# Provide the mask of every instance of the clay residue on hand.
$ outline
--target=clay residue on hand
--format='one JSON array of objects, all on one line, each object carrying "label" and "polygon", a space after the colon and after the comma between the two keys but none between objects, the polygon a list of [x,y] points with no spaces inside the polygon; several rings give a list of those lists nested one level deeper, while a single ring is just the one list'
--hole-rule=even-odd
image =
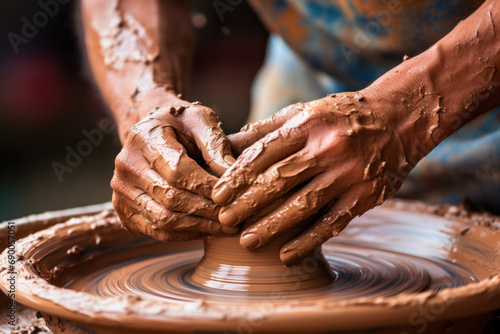
[{"label": "clay residue on hand", "polygon": [[[227,226],[235,226],[259,211],[263,206],[282,196],[288,197],[282,206],[243,231],[241,244],[248,249],[256,249],[290,229],[300,225],[305,232],[281,249],[282,259],[288,266],[345,228],[351,219],[380,204],[398,190],[409,171],[404,169],[408,164],[404,147],[398,142],[397,133],[391,130],[391,119],[385,109],[379,109],[363,97],[364,91],[347,93],[332,94],[325,98],[296,105],[300,110],[281,126],[245,150],[235,163],[221,178],[214,188],[212,196],[215,202],[224,206],[219,215],[220,222]],[[409,119],[400,121],[410,123],[415,120]],[[272,123],[281,116],[268,120]],[[294,108],[290,106],[285,112]]]},{"label": "clay residue on hand", "polygon": [[118,71],[123,69],[126,62],[137,62],[147,64],[153,61],[159,54],[158,46],[156,41],[152,40],[140,23],[135,20],[133,16],[127,14],[123,14],[120,9],[121,1],[114,0],[115,5],[106,22],[98,21],[93,21],[93,28],[99,33],[101,50],[104,58],[104,63],[111,68]]}]

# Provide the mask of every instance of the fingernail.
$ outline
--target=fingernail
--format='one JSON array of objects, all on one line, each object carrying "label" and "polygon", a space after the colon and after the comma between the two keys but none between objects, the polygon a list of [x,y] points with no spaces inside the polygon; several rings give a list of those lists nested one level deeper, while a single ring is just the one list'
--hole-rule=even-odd
[{"label": "fingernail", "polygon": [[216,204],[223,205],[227,204],[231,198],[231,192],[230,188],[224,185],[221,185],[213,190],[212,197],[212,199]]},{"label": "fingernail", "polygon": [[227,226],[231,226],[237,223],[239,218],[238,217],[235,211],[230,208],[224,208],[219,214],[219,219],[220,223]]},{"label": "fingernail", "polygon": [[240,228],[236,227],[222,226],[221,229],[222,232],[226,234],[234,234],[238,232]]},{"label": "fingernail", "polygon": [[251,232],[249,233],[243,234],[240,238],[240,245],[245,248],[251,250],[255,249],[260,243],[260,236],[256,233]]},{"label": "fingernail", "polygon": [[297,261],[299,259],[299,255],[295,249],[291,249],[283,252],[280,254],[280,259],[282,263],[286,265],[290,265]]}]

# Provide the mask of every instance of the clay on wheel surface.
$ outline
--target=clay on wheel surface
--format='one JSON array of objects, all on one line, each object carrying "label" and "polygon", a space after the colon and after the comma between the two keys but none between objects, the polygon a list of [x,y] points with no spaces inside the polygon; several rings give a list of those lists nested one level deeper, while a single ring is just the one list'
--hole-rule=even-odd
[{"label": "clay on wheel surface", "polygon": [[[96,215],[77,218],[27,237],[18,243],[18,302],[62,319],[71,320],[74,325],[114,334],[117,322],[124,328],[146,332],[159,332],[166,328],[175,331],[194,331],[198,330],[231,331],[251,329],[258,332],[274,331],[301,332],[306,331],[387,329],[416,330],[408,318],[423,307],[432,306],[434,321],[427,326],[439,330],[444,322],[457,324],[463,318],[476,325],[500,307],[500,284],[499,267],[500,235],[497,218],[486,215],[459,214],[461,209],[454,207],[447,210],[416,203],[392,201],[353,221],[343,234],[323,245],[324,258],[320,251],[296,266],[284,267],[278,263],[277,244],[268,249],[277,248],[264,257],[260,254],[245,255],[235,236],[225,241],[205,239],[205,248],[213,246],[219,252],[208,252],[204,258],[202,242],[197,241],[162,244],[149,238],[133,236],[122,230],[113,212],[109,211]],[[3,284],[7,273],[4,267],[0,273]],[[5,252],[1,261],[5,267]]]}]

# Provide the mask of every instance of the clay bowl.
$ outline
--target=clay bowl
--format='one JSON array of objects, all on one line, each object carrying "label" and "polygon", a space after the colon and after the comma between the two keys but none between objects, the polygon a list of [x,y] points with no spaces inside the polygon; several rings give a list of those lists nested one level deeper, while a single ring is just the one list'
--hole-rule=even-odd
[{"label": "clay bowl", "polygon": [[[458,206],[434,207],[415,202],[390,201],[354,220],[344,232],[324,245],[323,252],[334,273],[334,282],[312,287],[298,284],[296,288],[253,290],[244,288],[248,282],[237,284],[237,277],[245,277],[244,267],[217,266],[212,272],[221,274],[221,270],[233,271],[234,285],[214,286],[215,279],[200,283],[192,282],[197,264],[204,254],[202,241],[159,243],[149,238],[135,236],[123,231],[111,209],[94,215],[82,215],[33,234],[17,242],[17,276],[16,301],[41,312],[53,332],[82,333],[113,333],[216,332],[247,333],[283,332],[292,333],[316,332],[377,333],[429,333],[433,332],[474,333],[494,328],[495,313],[500,307],[500,218],[485,214],[473,214]],[[6,251],[0,258],[0,287],[4,292],[8,289]],[[146,276],[158,289],[140,285]],[[135,267],[142,276],[128,275],[126,270]],[[56,215],[46,221],[47,226],[62,219]],[[311,266],[310,272],[314,276],[318,267]]]}]

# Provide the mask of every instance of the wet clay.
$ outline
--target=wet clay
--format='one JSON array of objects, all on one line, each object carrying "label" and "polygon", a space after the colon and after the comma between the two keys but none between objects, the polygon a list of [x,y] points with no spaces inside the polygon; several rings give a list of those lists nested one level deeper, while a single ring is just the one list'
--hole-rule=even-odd
[{"label": "wet clay", "polygon": [[[269,246],[268,262],[252,263],[253,259],[233,252],[250,252],[240,247],[238,236],[205,239],[205,255],[200,241],[160,243],[149,238],[133,236],[122,230],[113,211],[74,219],[29,236],[18,243],[18,302],[39,310],[64,323],[108,333],[117,333],[126,328],[144,333],[166,330],[188,332],[199,330],[261,332],[283,331],[290,332],[357,331],[376,330],[380,332],[398,330],[417,332],[421,309],[432,313],[432,321],[426,324],[437,332],[443,331],[443,322],[453,325],[463,318],[475,325],[491,316],[492,312],[500,307],[500,261],[498,257],[500,246],[499,220],[493,216],[473,214],[459,207],[432,207],[407,202],[391,201],[353,221],[340,236],[323,245],[324,257],[335,275],[328,275],[319,252],[298,266],[292,266],[288,272],[259,269],[252,274],[252,269],[263,263],[270,269],[281,267],[276,251]],[[5,261],[2,257],[1,284],[6,276]],[[248,280],[257,272],[260,282]],[[231,263],[233,256],[244,256],[236,263]],[[260,290],[259,285],[274,287]]]}]

